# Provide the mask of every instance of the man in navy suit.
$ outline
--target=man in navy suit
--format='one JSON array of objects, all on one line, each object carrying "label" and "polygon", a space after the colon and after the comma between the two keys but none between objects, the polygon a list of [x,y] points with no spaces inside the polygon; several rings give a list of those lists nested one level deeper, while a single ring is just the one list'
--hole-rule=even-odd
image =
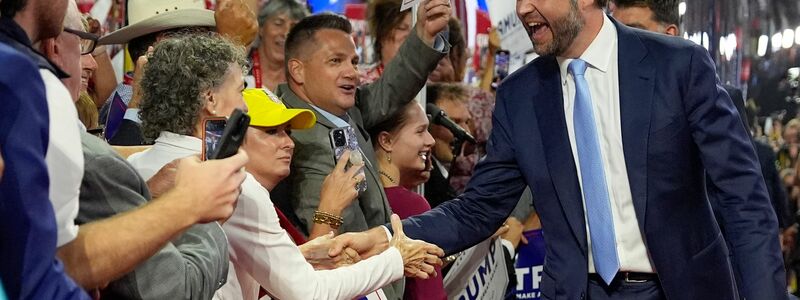
[{"label": "man in navy suit", "polygon": [[[776,218],[771,208],[752,144],[727,93],[720,85],[707,50],[684,40],[625,27],[604,15],[605,0],[517,0],[517,12],[540,57],[513,74],[499,87],[487,157],[477,167],[465,193],[425,214],[405,220],[406,235],[437,244],[451,254],[489,237],[510,214],[525,186],[530,185],[545,234],[547,253],[540,287],[543,299],[738,299],[786,299],[786,293]],[[361,234],[342,235],[340,242],[362,251],[385,245],[386,235],[380,227]],[[729,250],[711,210],[709,199],[717,203],[734,259],[729,259]],[[717,189],[706,194],[705,172]],[[733,264],[743,282],[736,288]]]},{"label": "man in navy suit", "polygon": [[37,69],[29,57],[0,42],[0,64],[4,68],[0,75],[0,116],[0,148],[5,164],[0,185],[0,249],[0,279],[9,299],[89,299],[87,295],[65,274],[63,267],[56,257],[56,223],[53,209],[48,196],[49,182],[45,159],[48,142],[48,113],[44,85]]}]

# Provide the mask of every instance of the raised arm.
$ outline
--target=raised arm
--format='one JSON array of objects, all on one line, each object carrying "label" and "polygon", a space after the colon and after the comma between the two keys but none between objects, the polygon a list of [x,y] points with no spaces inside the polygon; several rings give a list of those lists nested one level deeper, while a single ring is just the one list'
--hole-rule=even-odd
[{"label": "raised arm", "polygon": [[376,81],[359,89],[356,104],[362,113],[365,127],[369,128],[381,122],[392,113],[413,99],[422,88],[431,72],[435,69],[438,63],[449,51],[450,46],[440,33],[446,30],[451,11],[448,0],[426,0],[421,2],[417,17],[418,21],[415,27],[416,34],[410,34],[401,47],[395,57],[386,67],[384,74]]}]

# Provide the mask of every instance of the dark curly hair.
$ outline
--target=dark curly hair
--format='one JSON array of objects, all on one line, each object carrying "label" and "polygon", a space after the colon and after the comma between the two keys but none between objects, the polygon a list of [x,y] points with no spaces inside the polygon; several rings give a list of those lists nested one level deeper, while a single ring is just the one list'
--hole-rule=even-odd
[{"label": "dark curly hair", "polygon": [[166,39],[156,44],[154,51],[145,67],[141,85],[143,96],[140,113],[143,134],[148,141],[154,139],[163,131],[186,135],[194,135],[195,124],[199,121],[200,113],[205,103],[204,93],[221,86],[232,63],[245,68],[247,64],[243,47],[236,46],[215,33],[202,33]]}]

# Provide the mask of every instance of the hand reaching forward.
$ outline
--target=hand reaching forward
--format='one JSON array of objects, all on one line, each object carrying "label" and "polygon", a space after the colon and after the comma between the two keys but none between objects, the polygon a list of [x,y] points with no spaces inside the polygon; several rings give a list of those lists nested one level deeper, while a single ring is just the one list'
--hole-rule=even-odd
[{"label": "hand reaching forward", "polygon": [[405,276],[426,279],[437,275],[434,266],[442,266],[441,257],[445,255],[442,249],[432,244],[427,243],[423,241],[410,239],[404,234],[400,218],[395,213],[391,217],[391,222],[394,233],[393,237],[389,245],[399,250],[403,259]]},{"label": "hand reaching forward", "polygon": [[347,248],[336,256],[329,256],[329,251],[333,243],[334,232],[331,232],[323,236],[318,237],[305,243],[299,247],[307,262],[308,262],[313,266],[315,270],[327,270],[358,263],[361,259],[357,251],[351,248]]},{"label": "hand reaching forward", "polygon": [[160,198],[166,201],[180,201],[186,213],[195,217],[198,223],[204,223],[227,219],[232,214],[241,190],[240,186],[246,177],[243,167],[248,161],[248,156],[241,148],[236,155],[225,159],[201,162],[197,156],[192,156],[179,161],[175,178],[175,188]]},{"label": "hand reaching forward", "polygon": [[432,46],[436,35],[447,28],[448,22],[451,15],[450,0],[425,0],[420,3],[417,15],[417,22],[416,26],[417,34],[428,46]]}]

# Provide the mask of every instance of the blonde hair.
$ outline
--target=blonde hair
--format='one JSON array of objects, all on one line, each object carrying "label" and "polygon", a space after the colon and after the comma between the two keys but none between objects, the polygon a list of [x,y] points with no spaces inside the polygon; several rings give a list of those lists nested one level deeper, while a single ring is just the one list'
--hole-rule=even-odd
[{"label": "blonde hair", "polygon": [[78,101],[75,102],[76,107],[80,121],[82,122],[87,129],[93,129],[99,127],[99,114],[96,106],[90,95],[85,91],[80,91]]}]

